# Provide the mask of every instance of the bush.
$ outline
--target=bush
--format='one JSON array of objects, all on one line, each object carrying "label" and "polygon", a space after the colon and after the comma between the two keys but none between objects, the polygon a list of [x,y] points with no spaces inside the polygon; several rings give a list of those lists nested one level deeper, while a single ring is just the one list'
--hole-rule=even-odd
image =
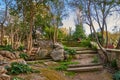
[{"label": "bush", "polygon": [[76,54],[76,51],[73,49],[69,49],[66,47],[64,47],[64,50],[68,53],[66,54],[72,55]]},{"label": "bush", "polygon": [[60,65],[54,68],[57,70],[62,71],[67,70],[68,66],[68,65],[73,64],[78,64],[78,62],[60,62],[59,61]]},{"label": "bush", "polygon": [[116,59],[115,59],[111,61],[110,64],[111,67],[115,68],[119,67],[117,65]]},{"label": "bush", "polygon": [[0,50],[6,50],[11,52],[15,51],[13,50],[11,45],[7,45],[5,46],[0,46]]},{"label": "bush", "polygon": [[120,80],[120,71],[116,72],[113,76],[113,79],[116,80]]},{"label": "bush", "polygon": [[12,80],[25,80],[19,77],[13,77]]},{"label": "bush", "polygon": [[22,58],[26,60],[28,59],[28,57],[27,53],[21,53],[19,54],[20,58]]},{"label": "bush", "polygon": [[28,65],[20,63],[14,62],[12,64],[11,62],[11,67],[9,67],[7,68],[8,72],[8,74],[16,74],[25,73],[29,73],[33,72],[32,67],[31,69]]},{"label": "bush", "polygon": [[69,76],[73,76],[77,73],[73,72],[65,72],[65,75]]},{"label": "bush", "polygon": [[92,63],[98,63],[99,61],[98,57],[96,56],[94,56]]},{"label": "bush", "polygon": [[80,45],[80,47],[91,47],[90,39],[84,39],[86,40],[81,40]]},{"label": "bush", "polygon": [[26,48],[23,46],[19,46],[17,50],[20,51],[22,51]]}]

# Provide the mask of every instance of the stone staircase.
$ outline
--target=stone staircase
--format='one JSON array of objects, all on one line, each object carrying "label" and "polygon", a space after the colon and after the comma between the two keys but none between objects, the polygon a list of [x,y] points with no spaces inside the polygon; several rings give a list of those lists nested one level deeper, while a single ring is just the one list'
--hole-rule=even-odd
[{"label": "stone staircase", "polygon": [[70,47],[70,49],[72,49],[76,50],[77,55],[76,53],[76,55],[80,57],[79,58],[72,61],[74,62],[78,62],[80,64],[75,64],[69,65],[67,71],[80,72],[96,71],[101,70],[103,69],[103,66],[98,54],[97,55],[97,51],[87,48],[82,48],[74,47]]}]

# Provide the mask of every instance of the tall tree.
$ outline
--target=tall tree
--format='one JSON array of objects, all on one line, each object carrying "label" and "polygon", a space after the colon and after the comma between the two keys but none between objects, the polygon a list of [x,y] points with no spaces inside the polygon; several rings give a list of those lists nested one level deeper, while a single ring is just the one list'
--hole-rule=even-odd
[{"label": "tall tree", "polygon": [[63,23],[61,22],[62,18],[66,15],[65,11],[66,13],[65,8],[65,0],[53,0],[49,1],[49,4],[51,12],[53,16],[53,20],[52,21],[54,28],[54,36],[53,43],[55,43],[57,39],[58,35],[58,27]]},{"label": "tall tree", "polygon": [[[85,1],[81,0],[77,0],[73,1],[74,6],[75,5],[78,5],[78,9],[80,5],[81,7],[82,5],[82,12],[84,19],[84,23],[85,23],[90,26],[90,29],[92,29],[94,33],[96,40],[100,48],[105,54],[104,54],[106,57],[107,58],[106,52],[107,53],[102,47],[103,43],[101,44],[98,38],[98,36],[96,32],[96,28],[95,30],[96,25],[94,23],[96,22],[98,25],[101,31],[102,36],[103,36],[104,31],[106,30],[106,34],[107,38],[106,36],[106,41],[108,40],[107,29],[107,20],[108,18],[113,12],[118,11],[118,6],[120,6],[116,3],[119,1],[114,0],[116,1],[112,0],[111,1],[109,0],[83,0]],[[102,37],[102,41],[104,41],[103,37]],[[107,41],[106,44],[107,46]]]},{"label": "tall tree", "polygon": [[0,18],[1,16],[0,20],[1,32],[1,45],[3,45],[4,32],[4,25],[8,17],[8,9],[12,1],[13,0],[3,0],[2,3],[0,2],[2,4],[4,4],[4,9],[0,11],[3,11],[1,13],[3,14],[0,14],[1,15]]}]

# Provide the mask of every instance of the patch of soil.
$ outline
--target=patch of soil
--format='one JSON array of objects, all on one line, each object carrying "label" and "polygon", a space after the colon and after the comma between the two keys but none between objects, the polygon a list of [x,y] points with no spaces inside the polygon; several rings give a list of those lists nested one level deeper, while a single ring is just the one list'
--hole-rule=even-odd
[{"label": "patch of soil", "polygon": [[102,70],[104,71],[99,71],[95,72],[97,71],[93,72],[81,72],[76,74],[76,75],[70,78],[73,80],[114,80],[112,78],[112,74],[111,74],[106,70]]}]

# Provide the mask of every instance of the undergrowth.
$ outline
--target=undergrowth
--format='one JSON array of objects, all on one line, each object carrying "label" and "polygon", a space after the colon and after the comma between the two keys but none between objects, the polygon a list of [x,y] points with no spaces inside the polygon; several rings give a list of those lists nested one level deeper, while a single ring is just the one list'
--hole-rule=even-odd
[{"label": "undergrowth", "polygon": [[29,73],[33,72],[33,69],[26,64],[19,63],[15,62],[13,62],[12,64],[11,62],[11,67],[6,67],[6,68],[8,72],[8,74],[16,74],[25,73]]},{"label": "undergrowth", "polygon": [[120,71],[118,71],[113,75],[113,79],[116,80],[120,80]]},{"label": "undergrowth", "polygon": [[63,71],[67,70],[68,66],[68,65],[73,64],[78,64],[78,62],[59,62],[59,66],[54,67],[54,69],[59,71]]}]

